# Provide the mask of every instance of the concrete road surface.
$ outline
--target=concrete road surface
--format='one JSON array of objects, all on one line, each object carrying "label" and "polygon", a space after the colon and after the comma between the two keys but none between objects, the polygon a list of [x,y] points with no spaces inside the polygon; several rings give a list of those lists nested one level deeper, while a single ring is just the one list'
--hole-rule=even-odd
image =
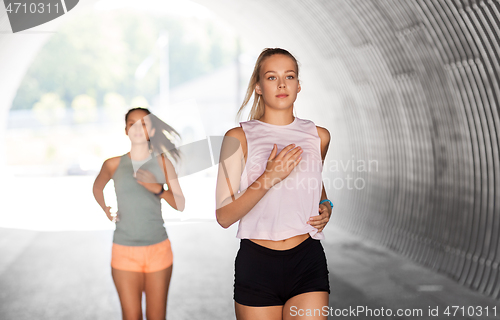
[{"label": "concrete road surface", "polygon": [[[0,228],[0,320],[12,320],[101,319],[106,320],[121,319],[120,306],[110,273],[110,254],[112,239],[112,231],[71,231],[49,232]],[[330,224],[325,231],[327,238],[323,242],[328,258],[331,289],[329,319],[500,319],[500,303],[461,286],[446,277],[412,262],[370,242],[341,230]],[[174,253],[174,266],[168,302],[167,319],[179,320],[188,319],[218,320],[235,319],[232,299],[234,259],[239,246],[235,226],[225,230],[214,221],[194,223],[185,223],[167,226]],[[408,316],[395,316],[399,309]],[[475,308],[471,317],[467,313],[471,306]],[[438,317],[428,314],[438,310]],[[444,314],[448,306],[450,316]],[[492,316],[495,306],[497,317]],[[485,316],[488,307],[489,317]],[[394,314],[389,317],[388,310]],[[478,316],[480,309],[483,316]]]}]

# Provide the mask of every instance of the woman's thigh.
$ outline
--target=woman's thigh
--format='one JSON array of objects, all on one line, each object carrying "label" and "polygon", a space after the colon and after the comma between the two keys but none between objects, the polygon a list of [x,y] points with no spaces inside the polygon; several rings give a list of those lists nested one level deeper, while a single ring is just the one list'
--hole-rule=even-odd
[{"label": "woman's thigh", "polygon": [[328,306],[329,294],[325,291],[319,292],[308,292],[294,296],[286,302],[283,308],[283,320],[307,320],[324,320],[328,319]]},{"label": "woman's thigh", "polygon": [[246,306],[235,302],[235,311],[237,320],[253,320],[257,319],[262,320],[282,320],[282,314],[283,306],[278,306],[256,307]]},{"label": "woman's thigh", "polygon": [[112,275],[120,300],[122,311],[123,320],[138,320],[142,319],[142,307],[141,309],[142,294],[144,287],[144,273],[139,272],[119,270],[112,267]]},{"label": "woman's thigh", "polygon": [[173,267],[173,264],[170,267],[156,272],[145,273],[145,283],[146,305],[146,316],[148,320],[164,320],[166,317],[166,311],[168,291]]},{"label": "woman's thigh", "polygon": [[239,304],[235,301],[235,311],[237,320],[251,320],[255,319],[270,320],[294,320],[298,319],[303,320],[324,320],[328,319],[328,301],[329,296],[328,292],[310,292],[298,295],[291,298],[286,302],[284,306],[256,307],[252,307]]}]

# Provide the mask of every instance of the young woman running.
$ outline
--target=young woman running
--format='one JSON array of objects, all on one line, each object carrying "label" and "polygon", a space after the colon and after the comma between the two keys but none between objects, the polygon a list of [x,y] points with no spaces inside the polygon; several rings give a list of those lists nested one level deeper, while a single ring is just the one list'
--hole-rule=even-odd
[{"label": "young woman running", "polygon": [[332,204],[328,199],[323,185],[321,173],[330,140],[329,130],[317,126],[311,121],[294,117],[293,104],[300,89],[298,63],[288,51],[278,48],[267,49],[261,53],[257,60],[240,113],[254,94],[254,102],[250,114],[251,121],[240,122],[240,126],[226,132],[222,147],[216,191],[216,216],[220,225],[226,228],[239,220],[237,238],[241,238],[240,247],[235,262],[234,300],[236,317],[240,320],[309,319],[327,319],[322,308],[328,306],[329,288],[328,270],[325,254],[319,240],[324,238],[322,231],[331,216]]},{"label": "young woman running", "polygon": [[[183,211],[185,201],[174,167],[165,154],[168,153],[177,161],[180,155],[171,141],[165,134],[178,135],[176,131],[144,108],[135,108],[129,110],[125,117],[126,126],[125,131],[131,142],[131,151],[121,156],[110,158],[105,161],[94,183],[93,190],[95,198],[110,220],[116,222],[116,228],[114,232],[111,263],[112,275],[120,300],[124,320],[142,320],[142,293],[145,292],[146,300],[146,316],[148,320],[160,319],[165,320],[168,290],[172,271],[173,259],[171,245],[166,232],[161,212],[161,199],[165,199],[170,206],[179,211]],[[111,207],[106,206],[103,194],[103,189],[110,179],[114,180],[118,209],[116,217],[110,211]],[[167,190],[163,189],[166,182]]]}]

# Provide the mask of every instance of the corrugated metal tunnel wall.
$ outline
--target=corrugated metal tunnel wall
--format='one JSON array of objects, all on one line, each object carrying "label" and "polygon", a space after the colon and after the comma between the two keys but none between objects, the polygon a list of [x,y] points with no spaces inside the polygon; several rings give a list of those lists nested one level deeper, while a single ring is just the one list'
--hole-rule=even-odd
[{"label": "corrugated metal tunnel wall", "polygon": [[498,102],[499,86],[499,2],[451,1],[397,1],[348,1],[349,9],[338,22],[349,35],[350,45],[355,48],[364,47],[363,64],[356,58],[360,53],[349,55],[349,49],[345,51],[345,63],[356,84],[364,87],[358,94],[371,93],[366,99],[374,97],[377,102],[375,108],[360,110],[363,106],[348,102],[344,107],[351,111],[350,136],[358,154],[385,164],[384,169],[365,177],[368,182],[367,190],[350,199],[353,205],[341,220],[349,229],[366,234],[420,262],[446,273],[468,286],[498,298],[500,289],[499,264],[500,260],[499,247],[500,216],[498,178],[500,172],[498,146],[499,132]]},{"label": "corrugated metal tunnel wall", "polygon": [[284,32],[291,30],[295,38],[288,44],[308,66],[314,65],[328,94],[340,97],[340,105],[319,106],[318,116],[335,117],[327,127],[332,134],[332,144],[329,153],[330,159],[359,164],[361,159],[377,164],[377,170],[353,168],[346,170],[330,170],[324,166],[324,173],[333,180],[359,182],[359,188],[326,188],[336,204],[333,221],[352,231],[365,235],[421,263],[446,274],[467,286],[496,298],[500,298],[500,238],[499,139],[500,5],[498,1],[391,0],[255,1],[250,4],[208,0],[200,2],[209,6],[218,3],[221,12],[237,11],[251,18],[234,22],[257,28],[263,22],[252,24],[252,17],[260,16],[268,28]]}]

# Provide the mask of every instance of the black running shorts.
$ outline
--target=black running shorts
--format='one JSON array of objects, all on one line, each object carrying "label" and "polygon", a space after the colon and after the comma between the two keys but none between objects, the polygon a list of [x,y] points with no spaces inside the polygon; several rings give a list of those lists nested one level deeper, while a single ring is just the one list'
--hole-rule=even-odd
[{"label": "black running shorts", "polygon": [[326,257],[320,241],[309,237],[297,246],[287,250],[275,250],[267,248],[255,243],[248,239],[241,239],[240,248],[236,256],[235,265],[234,299],[237,303],[248,306],[271,306],[284,305],[291,297],[308,292],[326,291],[330,294],[327,262]]}]

